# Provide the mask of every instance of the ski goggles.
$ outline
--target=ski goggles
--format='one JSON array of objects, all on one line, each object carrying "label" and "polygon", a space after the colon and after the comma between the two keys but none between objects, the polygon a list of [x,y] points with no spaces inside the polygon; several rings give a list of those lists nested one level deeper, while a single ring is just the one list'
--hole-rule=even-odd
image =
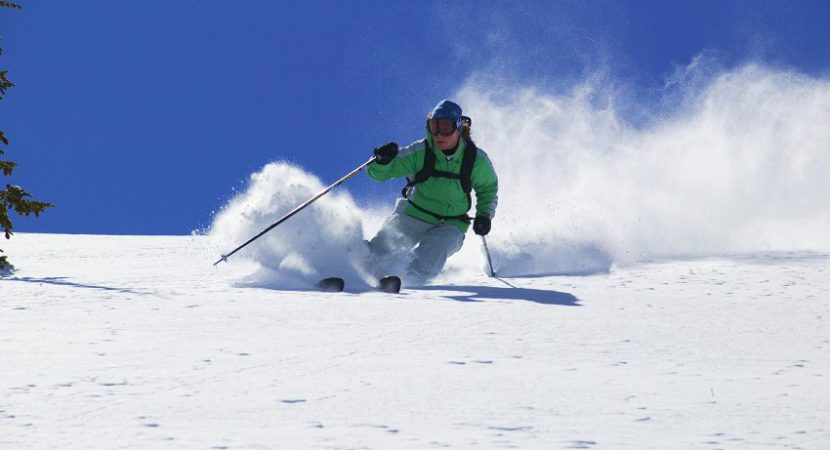
[{"label": "ski goggles", "polygon": [[460,129],[464,123],[470,124],[471,120],[464,115],[456,120],[443,118],[434,119],[436,118],[427,119],[427,124],[429,131],[432,135],[448,136],[452,135],[455,131]]}]

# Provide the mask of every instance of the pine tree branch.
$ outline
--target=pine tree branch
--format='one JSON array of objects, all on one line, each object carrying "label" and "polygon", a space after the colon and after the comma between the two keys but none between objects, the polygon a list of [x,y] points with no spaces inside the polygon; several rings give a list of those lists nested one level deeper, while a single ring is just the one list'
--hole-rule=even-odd
[{"label": "pine tree branch", "polygon": [[[0,226],[7,240],[11,237],[13,226],[9,216],[10,209],[23,216],[33,214],[37,217],[42,212],[55,205],[50,203],[30,200],[31,195],[18,186],[7,184],[5,190],[0,190]],[[0,74],[0,101],[4,98],[7,88],[16,87],[14,83],[7,78],[7,71],[3,70]],[[10,176],[17,163],[9,161],[0,160],[0,171],[5,176]],[[5,256],[0,256],[0,274],[14,269]],[[21,5],[12,1],[0,0],[0,7],[4,8],[21,9]],[[9,145],[9,141],[5,134],[0,129],[0,144]],[[4,154],[4,150],[0,150],[0,157]],[[0,46],[0,56],[4,51]],[[4,252],[0,248],[0,253]]]},{"label": "pine tree branch", "polygon": [[4,176],[9,176],[12,174],[13,170],[16,165],[16,163],[9,161],[4,161],[0,160],[0,172],[1,170]]},{"label": "pine tree branch", "polygon": [[17,86],[14,83],[7,79],[6,75],[9,71],[0,71],[0,99],[4,98],[6,90],[12,87]]},{"label": "pine tree branch", "polygon": [[27,199],[32,196],[19,186],[7,184],[5,191],[0,191],[0,227],[5,233],[6,239],[11,237],[13,226],[8,216],[9,210],[12,209],[19,215],[26,216],[33,214],[37,217],[44,211],[54,206],[52,203],[30,200]]}]

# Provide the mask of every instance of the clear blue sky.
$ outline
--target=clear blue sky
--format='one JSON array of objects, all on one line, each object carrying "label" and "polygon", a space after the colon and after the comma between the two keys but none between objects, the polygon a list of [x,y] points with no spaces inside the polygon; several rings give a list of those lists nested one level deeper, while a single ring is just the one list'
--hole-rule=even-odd
[{"label": "clear blue sky", "polygon": [[[474,73],[496,74],[508,86],[535,86],[544,90],[557,90],[600,68],[647,96],[677,68],[704,51],[714,54],[725,67],[753,60],[823,76],[830,70],[830,1],[540,1],[536,2],[444,1],[317,1],[287,2],[258,0],[22,1],[24,10],[0,10],[1,66],[17,84],[0,104],[0,126],[12,140],[5,156],[21,164],[9,181],[30,190],[36,198],[58,204],[39,219],[15,219],[16,231],[127,234],[184,234],[210,223],[213,211],[221,207],[251,172],[276,159],[292,160],[330,183],[367,159],[373,146],[389,140],[408,142],[421,136],[424,116],[438,100],[452,95]],[[399,191],[399,185],[373,183],[363,177],[349,181],[348,189],[362,200]]]}]

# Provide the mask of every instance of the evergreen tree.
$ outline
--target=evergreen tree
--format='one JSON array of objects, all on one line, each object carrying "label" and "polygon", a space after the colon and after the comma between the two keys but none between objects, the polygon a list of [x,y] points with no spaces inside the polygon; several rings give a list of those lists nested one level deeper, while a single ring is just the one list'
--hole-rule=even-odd
[{"label": "evergreen tree", "polygon": [[[0,189],[0,226],[7,240],[11,238],[13,226],[9,216],[11,210],[22,216],[33,214],[37,217],[43,211],[55,205],[49,203],[31,200],[31,195],[18,185],[6,184],[5,189]],[[16,86],[7,77],[7,71],[0,69],[0,101],[4,98],[7,89]],[[17,163],[0,159],[0,170],[5,178],[10,176]],[[0,272],[14,269],[5,256],[0,256]],[[20,9],[20,4],[0,0],[0,7]],[[10,145],[6,135],[0,129],[0,143],[6,146]],[[0,158],[4,154],[4,150],[0,150]],[[0,56],[3,50],[0,46]]]}]

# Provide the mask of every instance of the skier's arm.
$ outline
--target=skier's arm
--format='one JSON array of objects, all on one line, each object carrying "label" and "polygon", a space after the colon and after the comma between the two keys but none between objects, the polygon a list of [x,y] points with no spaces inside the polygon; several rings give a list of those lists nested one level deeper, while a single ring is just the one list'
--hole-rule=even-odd
[{"label": "skier's arm", "polygon": [[496,174],[488,157],[483,152],[479,154],[472,176],[473,187],[476,194],[476,216],[486,216],[492,219],[495,214],[498,201],[498,179]]},{"label": "skier's arm", "polygon": [[399,178],[411,175],[418,171],[416,157],[418,151],[424,148],[423,143],[417,142],[401,149],[398,155],[389,163],[384,165],[376,163],[370,164],[367,170],[367,174],[372,178],[379,181],[383,181],[395,178]]}]

